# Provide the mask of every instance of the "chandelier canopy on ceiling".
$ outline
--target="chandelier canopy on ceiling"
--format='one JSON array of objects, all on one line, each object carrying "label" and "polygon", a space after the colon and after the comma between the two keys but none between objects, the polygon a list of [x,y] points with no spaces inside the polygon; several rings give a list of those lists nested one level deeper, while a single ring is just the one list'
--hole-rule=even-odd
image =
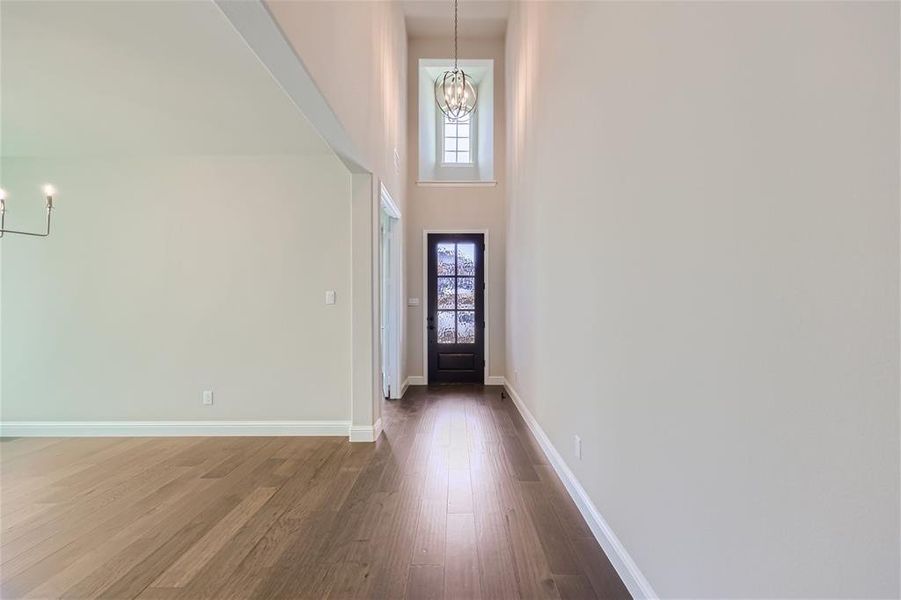
[{"label": "chandelier canopy on ceiling", "polygon": [[435,81],[435,97],[438,108],[450,119],[454,121],[467,116],[474,111],[477,101],[477,93],[471,77],[458,67],[458,37],[457,33],[458,25],[458,2],[454,0],[454,66],[453,70],[443,72]]}]

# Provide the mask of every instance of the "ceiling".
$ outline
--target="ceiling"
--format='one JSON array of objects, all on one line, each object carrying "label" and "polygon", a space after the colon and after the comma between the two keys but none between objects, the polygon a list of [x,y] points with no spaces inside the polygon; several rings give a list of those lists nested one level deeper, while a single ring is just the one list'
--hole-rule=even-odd
[{"label": "ceiling", "polygon": [[[506,0],[459,0],[459,37],[464,38],[496,38],[503,37],[506,31],[510,3]],[[402,0],[401,5],[405,15],[408,35],[413,38],[422,37],[453,37],[453,0]]]},{"label": "ceiling", "polygon": [[0,54],[3,68],[0,74],[0,150],[3,156],[76,156],[309,154],[330,152],[326,144],[274,80],[211,0],[184,2],[95,2],[80,0],[32,2],[0,1]]}]

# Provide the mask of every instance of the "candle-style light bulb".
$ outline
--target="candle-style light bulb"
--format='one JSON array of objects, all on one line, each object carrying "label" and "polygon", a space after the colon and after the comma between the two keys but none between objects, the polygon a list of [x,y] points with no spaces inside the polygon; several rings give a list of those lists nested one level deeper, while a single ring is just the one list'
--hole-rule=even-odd
[{"label": "candle-style light bulb", "polygon": [[21,231],[5,228],[5,199],[7,195],[4,190],[0,189],[0,238],[7,234],[12,234],[39,237],[46,237],[50,236],[51,230],[51,219],[53,207],[53,197],[57,192],[53,185],[49,184],[44,184],[41,189],[46,198],[46,223],[44,232]]}]

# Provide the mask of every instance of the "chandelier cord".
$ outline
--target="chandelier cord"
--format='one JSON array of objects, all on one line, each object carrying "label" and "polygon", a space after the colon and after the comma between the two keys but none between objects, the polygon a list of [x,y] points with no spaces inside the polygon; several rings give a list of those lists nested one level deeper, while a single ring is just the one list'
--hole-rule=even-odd
[{"label": "chandelier cord", "polygon": [[455,57],[454,70],[456,71],[458,68],[458,51],[457,44],[458,16],[458,1],[454,0],[454,51]]}]

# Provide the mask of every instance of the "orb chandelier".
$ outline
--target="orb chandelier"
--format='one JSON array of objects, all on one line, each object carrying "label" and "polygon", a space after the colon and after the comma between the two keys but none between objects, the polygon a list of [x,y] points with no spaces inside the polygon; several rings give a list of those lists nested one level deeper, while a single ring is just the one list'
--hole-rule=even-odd
[{"label": "orb chandelier", "polygon": [[458,1],[454,0],[454,70],[444,72],[435,80],[435,96],[438,108],[451,120],[455,121],[471,114],[475,110],[477,99],[477,93],[471,77],[458,67],[458,36],[457,32],[458,26]]}]

